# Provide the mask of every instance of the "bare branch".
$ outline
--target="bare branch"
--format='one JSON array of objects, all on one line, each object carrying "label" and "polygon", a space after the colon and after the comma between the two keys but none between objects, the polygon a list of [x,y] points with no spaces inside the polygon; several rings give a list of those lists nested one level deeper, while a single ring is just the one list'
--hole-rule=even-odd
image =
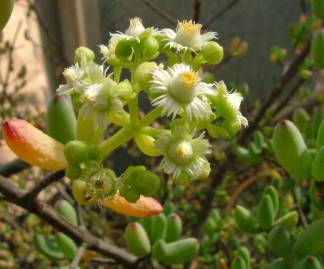
[{"label": "bare branch", "polygon": [[201,10],[201,0],[193,0],[192,3],[192,20],[196,22],[199,22],[200,18]]},{"label": "bare branch", "polygon": [[31,191],[29,191],[25,198],[26,199],[31,200],[35,199],[40,192],[51,184],[61,179],[65,174],[64,170],[61,170],[49,175],[49,176],[40,181]]},{"label": "bare branch", "polygon": [[17,159],[13,161],[4,165],[0,166],[0,175],[7,177],[11,176],[12,175],[20,172],[30,167],[30,165],[26,163],[19,159]]},{"label": "bare branch", "polygon": [[137,261],[137,257],[123,249],[102,240],[98,238],[78,227],[71,224],[54,210],[46,204],[38,199],[30,201],[26,201],[26,192],[21,190],[10,181],[2,176],[0,176],[0,192],[4,195],[6,200],[11,202],[25,209],[30,212],[35,214],[39,217],[58,230],[66,234],[79,243],[85,242],[89,249],[96,251],[113,259],[129,268],[133,268]]},{"label": "bare branch", "polygon": [[234,6],[240,1],[238,0],[233,0],[226,6],[212,17],[203,25],[202,29],[205,30],[209,28],[215,21],[217,19],[220,17]]},{"label": "bare branch", "polygon": [[71,269],[76,269],[85,252],[87,248],[87,247],[86,243],[82,243],[80,247],[78,249],[76,254],[69,267]]},{"label": "bare branch", "polygon": [[160,15],[162,17],[168,21],[173,24],[177,24],[177,20],[172,16],[168,13],[163,10],[159,7],[152,3],[152,1],[148,0],[142,0],[143,3],[156,13]]}]

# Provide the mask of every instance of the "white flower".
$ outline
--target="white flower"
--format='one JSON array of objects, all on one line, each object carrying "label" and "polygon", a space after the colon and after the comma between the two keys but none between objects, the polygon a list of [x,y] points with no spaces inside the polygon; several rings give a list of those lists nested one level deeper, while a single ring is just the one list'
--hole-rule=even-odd
[{"label": "white flower", "polygon": [[113,56],[115,55],[115,50],[118,43],[120,39],[121,38],[113,37],[109,40],[108,46],[102,45],[99,46],[100,50],[101,55],[102,53],[103,59],[103,60],[107,61],[108,60]]},{"label": "white flower", "polygon": [[177,51],[182,50],[190,50],[195,52],[201,50],[203,44],[206,42],[216,38],[217,34],[216,32],[209,32],[201,34],[202,25],[194,22],[190,20],[190,21],[185,20],[179,23],[175,31],[171,29],[164,29],[159,32],[165,36],[167,41],[166,46],[177,49]]},{"label": "white flower", "polygon": [[247,120],[242,114],[240,110],[240,106],[243,100],[243,99],[242,95],[238,92],[234,91],[230,93],[227,89],[225,83],[221,81],[217,83],[216,82],[215,87],[217,95],[215,99],[216,101],[215,105],[216,111],[217,113],[217,110],[221,111],[222,116],[226,118],[231,118],[237,121],[240,125],[245,127],[249,125]]},{"label": "white flower", "polygon": [[58,93],[66,94],[75,91],[79,91],[83,89],[85,85],[83,81],[83,79],[85,75],[85,71],[78,64],[72,65],[74,66],[69,67],[64,70],[63,75],[67,83],[68,84],[59,85],[59,87],[57,90]]},{"label": "white flower", "polygon": [[203,134],[196,138],[188,133],[188,128],[184,125],[178,122],[173,125],[172,134],[164,134],[159,137],[158,138],[155,143],[157,150],[164,156],[160,164],[165,173],[173,176],[176,180],[180,178],[191,179],[195,179],[204,173],[204,170],[208,164],[208,162],[205,156],[209,151],[209,144],[207,140],[203,138]]},{"label": "white flower", "polygon": [[240,109],[241,101],[242,103],[243,99],[242,95],[238,92],[232,92],[234,93],[229,93],[227,96],[227,100],[232,107],[233,107],[236,112],[236,117],[241,126],[245,126],[244,127],[248,126],[248,120],[241,114]]},{"label": "white flower", "polygon": [[132,39],[136,39],[139,43],[139,38],[140,36],[146,29],[143,24],[141,19],[137,17],[130,19],[129,27],[125,30],[125,33],[118,31],[115,33],[111,33],[111,37],[114,38],[116,38],[118,40],[125,39],[127,40]]},{"label": "white flower", "polygon": [[184,111],[189,120],[200,120],[208,118],[212,112],[208,100],[207,96],[216,94],[212,89],[212,85],[202,82],[196,72],[194,72],[190,66],[182,64],[176,64],[167,70],[155,69],[152,73],[153,80],[152,81],[151,92],[153,96],[157,96],[152,102],[153,106],[163,107],[162,113],[168,116],[172,115],[173,118],[182,111]]}]

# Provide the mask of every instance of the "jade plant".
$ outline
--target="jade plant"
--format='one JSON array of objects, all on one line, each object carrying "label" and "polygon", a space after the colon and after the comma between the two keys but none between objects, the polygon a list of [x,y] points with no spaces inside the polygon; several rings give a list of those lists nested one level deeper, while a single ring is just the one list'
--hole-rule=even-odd
[{"label": "jade plant", "polygon": [[[73,65],[65,69],[63,73],[66,83],[58,87],[57,93],[48,106],[46,134],[22,119],[11,119],[4,124],[3,135],[9,147],[24,161],[46,170],[65,170],[65,175],[72,180],[72,192],[77,202],[82,205],[100,204],[126,215],[141,217],[160,213],[162,208],[158,202],[150,197],[156,195],[160,185],[161,178],[144,166],[130,166],[120,176],[104,165],[104,161],[116,149],[133,140],[143,154],[152,157],[162,156],[160,166],[165,174],[173,178],[177,184],[187,184],[194,180],[207,178],[210,172],[210,165],[207,158],[210,148],[209,141],[205,138],[204,129],[213,136],[233,137],[248,122],[239,110],[243,97],[237,92],[227,90],[225,82],[203,82],[202,77],[202,65],[212,65],[219,64],[223,57],[223,49],[215,40],[218,35],[214,32],[201,33],[202,25],[191,21],[181,21],[175,30],[167,29],[145,28],[140,18],[133,18],[125,32],[112,33],[107,45],[101,45],[102,63],[95,63],[95,53],[86,47],[79,47],[75,52]],[[143,95],[151,101],[151,109],[145,115],[141,112]],[[152,124],[161,117],[171,123],[161,128],[152,127]],[[107,129],[116,131],[107,135]]]}]

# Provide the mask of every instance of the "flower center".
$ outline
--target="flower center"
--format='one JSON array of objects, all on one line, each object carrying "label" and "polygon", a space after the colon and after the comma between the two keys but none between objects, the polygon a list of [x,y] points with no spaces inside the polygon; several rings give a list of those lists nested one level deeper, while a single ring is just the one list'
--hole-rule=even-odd
[{"label": "flower center", "polygon": [[104,199],[108,198],[114,194],[115,192],[115,179],[110,175],[101,170],[91,176],[88,180],[88,189],[90,196],[95,198],[98,199]]},{"label": "flower center", "polygon": [[189,71],[190,72],[186,72],[180,75],[180,79],[181,83],[186,90],[191,91],[197,85],[198,79],[197,74]]},{"label": "flower center", "polygon": [[170,156],[176,163],[181,164],[186,164],[191,161],[191,160],[193,156],[193,150],[192,146],[189,142],[185,141],[177,141],[172,144],[171,145],[169,150]]},{"label": "flower center", "polygon": [[196,29],[196,24],[190,20],[191,21],[184,21],[179,23],[179,27],[180,31],[183,31],[187,33],[193,33]]}]

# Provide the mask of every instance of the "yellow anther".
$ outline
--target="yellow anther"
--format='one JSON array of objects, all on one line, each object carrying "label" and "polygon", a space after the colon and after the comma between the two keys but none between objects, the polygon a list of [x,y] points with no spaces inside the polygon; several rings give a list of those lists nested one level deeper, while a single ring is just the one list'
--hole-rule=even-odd
[{"label": "yellow anther", "polygon": [[185,88],[190,89],[191,89],[196,85],[198,81],[198,77],[196,73],[192,72],[188,71],[190,72],[186,72],[182,74],[181,74],[180,78],[181,82]]}]

